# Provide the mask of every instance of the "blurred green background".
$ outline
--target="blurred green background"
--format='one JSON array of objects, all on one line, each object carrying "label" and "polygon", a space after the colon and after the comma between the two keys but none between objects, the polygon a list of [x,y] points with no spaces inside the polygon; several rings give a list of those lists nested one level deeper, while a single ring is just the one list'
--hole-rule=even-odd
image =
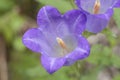
[{"label": "blurred green background", "polygon": [[[0,0],[0,69],[0,80],[120,80],[120,9],[115,9],[114,8],[115,12],[107,28],[100,33],[96,34],[92,34],[88,32],[85,32],[84,35],[89,41],[91,45],[91,53],[89,57],[83,60],[77,62],[71,66],[65,67],[62,68],[53,74],[52,75],[48,74],[45,70],[41,65],[40,60],[40,56],[37,52],[36,54],[30,50],[25,47],[22,43],[21,39],[24,32],[30,28],[35,27],[37,27],[36,20],[36,16],[38,11],[41,7],[45,5],[49,5],[57,7],[61,13],[65,13],[68,9],[69,10],[76,8],[75,3],[74,5],[74,0]],[[3,76],[7,78],[3,78],[3,77]]]}]

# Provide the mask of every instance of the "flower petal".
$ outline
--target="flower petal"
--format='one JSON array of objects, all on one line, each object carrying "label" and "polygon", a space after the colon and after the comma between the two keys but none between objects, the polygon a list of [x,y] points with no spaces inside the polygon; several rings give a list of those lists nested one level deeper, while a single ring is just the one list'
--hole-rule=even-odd
[{"label": "flower petal", "polygon": [[45,55],[42,55],[41,58],[41,62],[43,66],[46,70],[47,72],[51,74],[58,70],[59,69],[63,66],[65,62],[65,58],[55,58],[49,57]]},{"label": "flower petal", "polygon": [[64,15],[65,20],[68,25],[67,27],[69,28],[71,32],[78,34],[80,34],[85,30],[86,24],[85,26],[87,19],[86,21],[86,16],[82,11],[78,10],[72,10],[70,11],[69,11],[66,13]]},{"label": "flower petal", "polygon": [[38,27],[45,28],[49,26],[49,28],[55,29],[53,28],[57,27],[55,25],[59,23],[59,19],[61,19],[61,15],[57,9],[51,6],[44,6],[46,7],[42,7],[38,13],[37,18],[37,24],[40,26]]},{"label": "flower petal", "polygon": [[41,52],[45,50],[42,49],[43,47],[47,50],[49,50],[49,45],[48,47],[47,42],[42,33],[39,29],[35,28],[28,30],[24,35],[22,39],[24,45],[33,51],[37,52]]},{"label": "flower petal", "polygon": [[60,36],[63,36],[68,35],[72,33],[74,33],[81,34],[85,29],[86,18],[85,14],[81,11],[77,10],[73,10],[69,11],[63,15],[61,15],[57,9],[53,7],[49,6],[46,6],[42,8],[41,9],[38,14],[37,21],[39,26],[40,26],[42,27],[38,27],[43,30],[45,31],[43,32],[50,32],[53,36],[53,33],[57,33],[55,34],[54,35],[62,37]]},{"label": "flower petal", "polygon": [[94,6],[95,2],[95,0],[75,0],[76,5],[82,10],[89,12],[89,13],[93,11]]},{"label": "flower petal", "polygon": [[24,45],[28,48],[35,52],[38,52],[42,54],[50,55],[54,55],[53,51],[52,51],[56,42],[55,41],[54,39],[49,39],[54,37],[50,37],[54,35],[49,36],[51,35],[46,35],[42,32],[44,31],[41,31],[41,30],[37,28],[33,28],[33,29],[28,30],[24,35],[22,39]]},{"label": "flower petal", "polygon": [[[75,0],[76,5],[82,10],[83,10],[89,13],[93,13],[93,11],[96,0]],[[112,8],[116,3],[116,7],[119,3],[120,2],[117,3],[118,0],[100,0],[100,9],[99,13],[104,13],[110,8]]]},{"label": "flower petal", "polygon": [[120,0],[117,0],[116,5],[115,3],[114,8],[120,8]]},{"label": "flower petal", "polygon": [[78,45],[75,50],[68,55],[66,57],[66,61],[64,65],[64,66],[68,66],[72,64],[76,61],[79,60],[84,59],[89,56],[90,52],[90,46],[88,42],[84,37],[80,36],[77,37]]},{"label": "flower petal", "polygon": [[113,11],[114,10],[110,9],[105,13],[107,14],[99,14],[97,15],[87,14],[87,18],[86,29],[87,31],[95,33],[101,32],[106,26],[107,28],[107,25],[109,21],[111,16],[112,16],[113,12]]},{"label": "flower petal", "polygon": [[[42,31],[50,33],[46,35],[48,36],[52,34],[52,36],[59,36],[63,35],[61,36],[68,35],[70,33],[66,23],[65,22],[62,16],[57,9],[51,6],[46,6],[42,8],[41,8],[38,14],[37,18],[37,22],[40,27],[39,27]],[[65,32],[62,32],[63,31]]]},{"label": "flower petal", "polygon": [[116,0],[100,0],[101,7],[100,11],[101,10],[100,12],[104,12],[103,13],[107,11],[109,8],[113,8],[114,4],[118,1]]}]

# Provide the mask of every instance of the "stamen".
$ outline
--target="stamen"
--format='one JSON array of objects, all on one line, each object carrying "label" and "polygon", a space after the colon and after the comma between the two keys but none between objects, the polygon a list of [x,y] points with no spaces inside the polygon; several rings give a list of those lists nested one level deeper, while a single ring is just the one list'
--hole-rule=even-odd
[{"label": "stamen", "polygon": [[93,10],[94,15],[95,14],[98,14],[100,10],[100,0],[96,0]]},{"label": "stamen", "polygon": [[67,50],[66,44],[64,42],[61,38],[57,37],[56,39],[58,43],[62,48]]}]

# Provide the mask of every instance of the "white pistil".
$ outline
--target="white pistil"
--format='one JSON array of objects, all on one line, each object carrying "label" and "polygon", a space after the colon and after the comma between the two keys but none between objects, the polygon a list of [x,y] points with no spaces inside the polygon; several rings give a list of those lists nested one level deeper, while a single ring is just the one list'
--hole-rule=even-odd
[{"label": "white pistil", "polygon": [[93,11],[94,14],[98,14],[99,13],[101,4],[100,5],[100,0],[96,0],[93,10]]}]

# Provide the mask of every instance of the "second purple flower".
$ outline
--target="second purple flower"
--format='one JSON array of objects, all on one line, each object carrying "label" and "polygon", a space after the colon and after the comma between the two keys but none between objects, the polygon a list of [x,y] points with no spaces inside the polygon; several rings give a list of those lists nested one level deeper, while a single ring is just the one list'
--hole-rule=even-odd
[{"label": "second purple flower", "polygon": [[113,8],[119,8],[120,6],[120,0],[75,0],[75,2],[79,8],[79,9],[85,13],[87,17],[86,30],[90,32],[97,33],[102,31],[107,25],[110,19],[110,18],[113,14]]}]

